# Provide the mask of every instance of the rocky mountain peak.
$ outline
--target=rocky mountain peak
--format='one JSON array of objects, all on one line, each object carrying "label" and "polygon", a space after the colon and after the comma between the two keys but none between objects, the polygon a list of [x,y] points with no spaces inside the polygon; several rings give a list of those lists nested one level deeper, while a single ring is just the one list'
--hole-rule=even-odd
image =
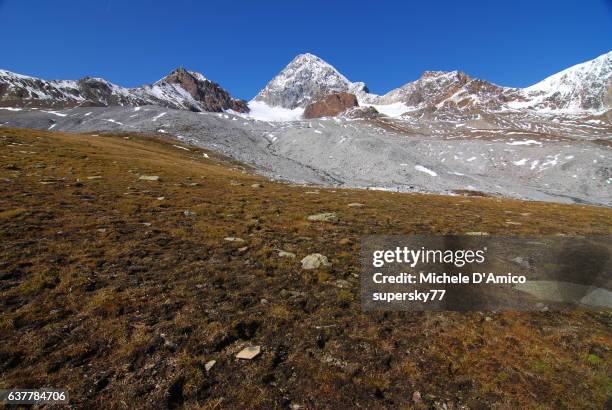
[{"label": "rocky mountain peak", "polygon": [[364,83],[352,83],[332,66],[320,58],[310,53],[305,53],[297,56],[272,79],[254,99],[256,101],[261,101],[270,106],[276,106],[290,109],[307,106],[311,102],[318,100],[329,94],[337,92],[348,92],[352,93],[367,92],[367,88]]}]

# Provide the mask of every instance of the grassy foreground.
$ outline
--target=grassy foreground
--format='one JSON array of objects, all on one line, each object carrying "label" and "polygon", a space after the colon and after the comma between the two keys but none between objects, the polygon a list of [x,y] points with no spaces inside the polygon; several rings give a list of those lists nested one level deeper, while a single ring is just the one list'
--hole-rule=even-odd
[{"label": "grassy foreground", "polygon": [[[402,194],[375,191],[322,189],[275,183],[249,173],[244,167],[208,152],[170,140],[134,135],[83,135],[0,128],[0,388],[69,388],[72,406],[80,408],[421,408],[611,408],[612,402],[612,316],[609,312],[515,313],[361,313],[359,301],[359,240],[363,234],[459,234],[476,231],[497,234],[612,234],[611,209],[484,198]],[[325,254],[333,265],[313,271],[301,270],[300,259],[313,252]],[[236,353],[248,345],[261,345],[261,354],[253,360],[236,360]],[[335,211],[340,219],[335,223],[306,221],[307,215]],[[295,254],[295,258],[278,256],[280,250]],[[140,180],[142,176],[159,176],[159,181]],[[217,362],[208,371],[204,365],[212,360]]]}]

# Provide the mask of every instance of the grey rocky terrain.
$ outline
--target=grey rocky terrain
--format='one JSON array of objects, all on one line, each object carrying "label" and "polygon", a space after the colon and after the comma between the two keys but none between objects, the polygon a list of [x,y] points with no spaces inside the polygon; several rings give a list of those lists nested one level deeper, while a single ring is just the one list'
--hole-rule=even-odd
[{"label": "grey rocky terrain", "polygon": [[574,202],[608,206],[612,205],[612,156],[610,148],[611,125],[605,115],[576,116],[511,112],[496,115],[478,112],[468,115],[450,110],[437,110],[433,113],[419,112],[397,118],[352,119],[340,117],[282,122],[260,121],[241,114],[219,113],[197,113],[154,106],[139,107],[82,107],[56,111],[34,109],[0,110],[1,126],[37,128],[47,130],[89,132],[142,132],[174,135],[182,141],[213,150],[254,166],[262,173],[272,178],[299,183],[399,191],[453,194],[478,192],[524,199],[570,203]]}]

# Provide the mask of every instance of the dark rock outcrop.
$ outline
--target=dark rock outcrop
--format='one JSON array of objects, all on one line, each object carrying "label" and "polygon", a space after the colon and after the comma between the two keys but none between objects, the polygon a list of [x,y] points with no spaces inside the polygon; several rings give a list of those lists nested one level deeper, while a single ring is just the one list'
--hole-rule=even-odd
[{"label": "dark rock outcrop", "polygon": [[340,93],[334,93],[327,96],[323,99],[308,105],[305,109],[304,114],[304,118],[316,118],[330,116],[335,116],[342,113],[350,108],[359,106],[356,95],[342,92]]}]

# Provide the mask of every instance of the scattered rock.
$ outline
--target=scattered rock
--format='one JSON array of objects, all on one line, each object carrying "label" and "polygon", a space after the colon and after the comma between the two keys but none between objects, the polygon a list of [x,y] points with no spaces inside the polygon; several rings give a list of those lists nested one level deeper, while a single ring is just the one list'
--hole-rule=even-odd
[{"label": "scattered rock", "polygon": [[296,291],[292,290],[282,289],[279,293],[279,295],[283,298],[293,298],[304,297],[306,294],[303,292]]},{"label": "scattered rock", "polygon": [[343,238],[337,243],[342,246],[347,246],[352,244],[354,242],[349,238]]},{"label": "scattered rock", "polygon": [[364,207],[365,205],[361,203],[352,203],[348,204],[348,207]]},{"label": "scattered rock", "polygon": [[231,181],[230,184],[232,186],[244,186],[244,184],[236,181]]},{"label": "scattered rock", "polygon": [[343,114],[344,117],[349,118],[357,119],[358,118],[366,118],[370,119],[382,116],[382,114],[377,111],[374,107],[353,107],[346,110]]},{"label": "scattered rock", "polygon": [[308,194],[317,195],[321,192],[317,191],[306,191],[305,194]]},{"label": "scattered rock", "polygon": [[486,232],[466,232],[466,235],[473,236],[487,236],[490,234]]},{"label": "scattered rock", "polygon": [[19,170],[19,167],[15,164],[9,164],[5,166],[5,169],[10,170]]},{"label": "scattered rock", "polygon": [[329,262],[327,257],[323,255],[318,253],[308,255],[301,260],[302,268],[308,270],[316,269],[322,266],[331,266],[331,263]]},{"label": "scattered rock", "polygon": [[252,360],[259,355],[261,351],[261,347],[259,346],[249,346],[240,351],[236,356],[237,360],[238,359]]},{"label": "scattered rock", "polygon": [[248,251],[248,246],[245,246],[237,249],[239,250],[237,251],[241,252],[241,253],[246,251],[247,249]]},{"label": "scattered rock", "polygon": [[152,181],[160,181],[160,177],[156,175],[141,175],[139,178],[139,180]]},{"label": "scattered rock", "polygon": [[419,404],[422,402],[422,398],[420,393],[419,391],[415,391],[412,396],[412,400],[415,404]]},{"label": "scattered rock", "polygon": [[260,301],[261,304],[265,304],[264,305],[269,303],[270,302],[266,299],[264,298],[263,297]]},{"label": "scattered rock", "polygon": [[514,257],[516,258],[511,259],[511,261],[516,263],[521,266],[528,269],[531,266],[529,262],[526,258],[520,256]]},{"label": "scattered rock", "polygon": [[161,196],[162,197],[157,197],[156,200],[161,201],[165,200],[165,197]]},{"label": "scattered rock", "polygon": [[330,212],[326,213],[323,213],[311,215],[307,217],[307,220],[312,221],[333,222],[337,222],[338,220],[336,213]]},{"label": "scattered rock", "polygon": [[278,254],[279,257],[294,258],[297,256],[294,253],[285,251],[280,251]]},{"label": "scattered rock", "polygon": [[209,360],[205,365],[205,369],[207,372],[211,370],[214,365],[216,364],[216,360]]},{"label": "scattered rock", "polygon": [[342,289],[350,288],[352,286],[351,283],[345,280],[341,279],[337,280],[336,279],[335,286]]},{"label": "scattered rock", "polygon": [[252,184],[251,187],[254,188],[263,188],[263,185],[261,184],[259,184],[255,183],[257,184]]},{"label": "scattered rock", "polygon": [[506,224],[509,225],[514,225],[518,226],[523,224],[522,223],[513,221],[506,221]]},{"label": "scattered rock", "polygon": [[101,179],[102,177],[98,175],[94,176],[88,176],[87,179],[90,180],[94,180]]},{"label": "scattered rock", "polygon": [[225,237],[224,240],[230,242],[234,242],[241,243],[245,242],[245,240],[241,238],[235,237]]},{"label": "scattered rock", "polygon": [[186,211],[183,211],[183,215],[187,217],[195,216],[196,214],[197,213],[188,210],[184,210]]}]

